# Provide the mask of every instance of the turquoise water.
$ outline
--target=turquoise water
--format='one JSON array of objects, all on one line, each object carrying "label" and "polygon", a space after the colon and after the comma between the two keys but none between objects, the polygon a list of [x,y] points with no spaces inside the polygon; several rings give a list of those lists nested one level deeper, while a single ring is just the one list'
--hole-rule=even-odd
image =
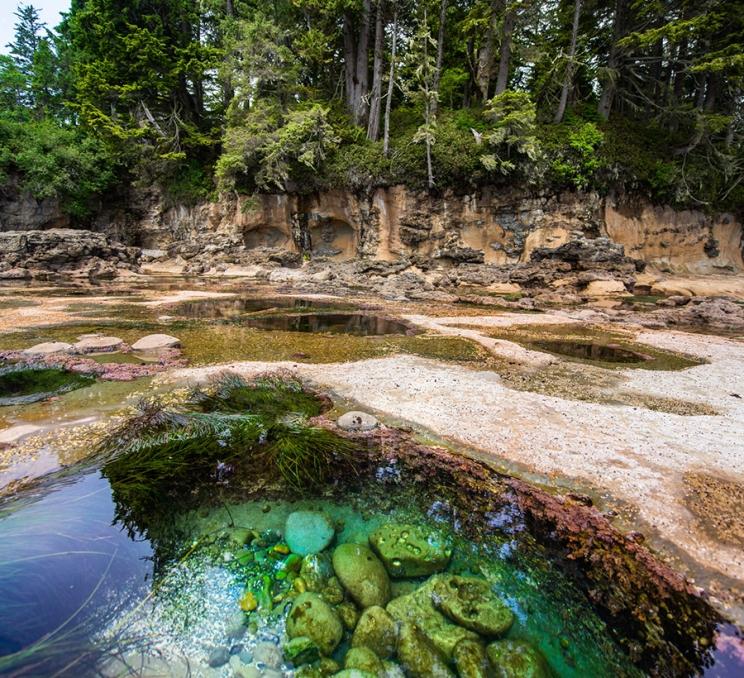
[{"label": "turquoise water", "polygon": [[[63,477],[50,478],[1,507],[0,520],[0,673],[10,675],[90,675],[99,670],[105,675],[121,675],[121,657],[154,672],[165,662],[175,676],[178,668],[189,667],[191,675],[232,676],[230,663],[213,670],[207,664],[216,648],[232,649],[253,662],[281,643],[290,597],[281,598],[290,585],[276,576],[289,556],[267,557],[273,541],[280,538],[288,513],[301,509],[322,510],[332,517],[336,530],[334,543],[363,542],[375,528],[393,521],[413,523],[451,535],[454,546],[448,572],[484,577],[516,616],[508,637],[528,640],[541,651],[556,676],[633,676],[642,674],[619,645],[615,636],[555,558],[535,540],[518,508],[508,503],[490,514],[475,536],[463,526],[467,520],[448,491],[432,482],[418,483],[394,463],[374,469],[369,477],[346,485],[330,485],[320,496],[303,498],[268,488],[263,493],[256,478],[231,476],[229,469],[215,469],[207,502],[202,494],[191,509],[165,509],[156,516],[148,516],[147,540],[137,522],[120,523],[122,508],[105,477],[95,468],[83,467]],[[277,601],[270,612],[243,614],[238,604],[247,589],[269,576]],[[741,676],[742,662],[727,650],[700,655],[711,666],[699,668],[707,675]],[[249,547],[238,547],[230,535],[250,529],[273,538]],[[243,630],[238,642],[230,636],[237,619]],[[280,670],[292,676],[292,666],[282,660]],[[419,579],[395,585],[409,588],[424,581]]]}]

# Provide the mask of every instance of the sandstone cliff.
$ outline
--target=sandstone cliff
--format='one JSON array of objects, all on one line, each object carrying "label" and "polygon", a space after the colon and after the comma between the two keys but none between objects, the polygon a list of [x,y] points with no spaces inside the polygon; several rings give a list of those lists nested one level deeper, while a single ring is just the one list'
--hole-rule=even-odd
[{"label": "sandstone cliff", "polygon": [[[534,251],[543,248],[556,248],[578,238],[605,236],[624,247],[625,254],[663,271],[703,274],[744,272],[742,224],[732,215],[684,211],[624,199],[604,198],[592,193],[538,194],[516,188],[509,190],[485,190],[478,194],[432,196],[396,185],[361,195],[339,190],[312,195],[284,194],[226,198],[220,201],[192,206],[165,207],[157,195],[134,199],[125,209],[105,208],[88,226],[123,242],[185,260],[222,253],[230,260],[242,262],[269,257],[282,263],[298,263],[302,256],[325,261],[376,260],[384,262],[407,261],[445,267],[460,263],[505,265],[529,262]],[[7,194],[0,202],[0,231],[55,228],[69,224],[53,204]]]}]

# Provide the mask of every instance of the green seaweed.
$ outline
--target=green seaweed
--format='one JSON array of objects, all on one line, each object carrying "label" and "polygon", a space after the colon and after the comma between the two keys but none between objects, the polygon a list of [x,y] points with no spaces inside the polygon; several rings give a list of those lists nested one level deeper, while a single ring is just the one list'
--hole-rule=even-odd
[{"label": "green seaweed", "polygon": [[92,384],[96,380],[92,377],[57,368],[38,368],[21,364],[0,368],[0,406],[30,403]]},{"label": "green seaweed", "polygon": [[208,388],[194,391],[184,410],[166,409],[156,401],[142,401],[137,413],[112,432],[99,446],[98,455],[105,460],[101,471],[111,484],[117,506],[117,516],[132,533],[148,532],[154,517],[165,518],[173,509],[186,507],[195,500],[193,488],[203,479],[202,488],[225,481],[237,467],[249,466],[252,476],[279,479],[294,489],[322,485],[342,465],[351,469],[355,445],[326,429],[310,425],[306,416],[320,413],[325,404],[319,397],[305,390],[297,380],[268,375],[249,382],[234,374],[223,374]]}]

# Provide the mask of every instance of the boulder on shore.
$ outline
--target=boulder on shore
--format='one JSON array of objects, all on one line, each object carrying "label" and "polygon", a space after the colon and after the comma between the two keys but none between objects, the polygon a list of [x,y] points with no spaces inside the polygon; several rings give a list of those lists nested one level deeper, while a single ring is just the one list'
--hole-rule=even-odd
[{"label": "boulder on shore", "polygon": [[55,341],[57,342],[44,342],[33,346],[24,350],[23,354],[31,356],[34,355],[50,355],[56,353],[72,354],[75,350],[74,346],[71,343]]},{"label": "boulder on shore", "polygon": [[155,351],[164,349],[180,347],[181,343],[179,339],[170,335],[164,334],[151,334],[140,339],[132,345],[132,349],[136,351]]}]

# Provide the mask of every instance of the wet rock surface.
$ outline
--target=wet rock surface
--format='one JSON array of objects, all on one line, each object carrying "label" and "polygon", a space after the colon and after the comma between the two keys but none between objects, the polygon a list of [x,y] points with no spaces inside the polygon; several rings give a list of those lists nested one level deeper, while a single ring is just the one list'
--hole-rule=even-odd
[{"label": "wet rock surface", "polygon": [[326,515],[320,512],[305,511],[291,513],[287,519],[284,532],[287,543],[292,552],[302,556],[319,553],[325,549],[333,539],[335,532],[331,519]]},{"label": "wet rock surface", "polygon": [[47,278],[55,274],[67,274],[97,278],[113,278],[125,271],[137,271],[139,263],[140,248],[126,246],[114,241],[104,234],[84,230],[66,229],[51,229],[42,231],[26,231],[0,232],[0,278],[7,277],[14,279],[25,277]]},{"label": "wet rock surface", "polygon": [[441,576],[433,588],[433,598],[436,607],[453,622],[487,637],[504,635],[512,625],[514,616],[507,606],[493,594],[491,587],[486,581],[472,577],[450,576]]},{"label": "wet rock surface", "polygon": [[332,608],[317,594],[308,592],[299,595],[295,600],[287,618],[287,634],[291,639],[304,638],[310,639],[324,655],[330,655],[339,643],[343,635],[343,628],[340,620]]},{"label": "wet rock surface", "polygon": [[333,567],[339,579],[344,587],[362,608],[367,608],[373,606],[385,606],[390,598],[390,583],[388,575],[382,563],[368,547],[358,544],[342,544],[333,551]]},{"label": "wet rock surface", "polygon": [[428,575],[443,570],[448,564],[452,550],[451,545],[444,536],[416,525],[404,524],[391,524],[380,528],[370,536],[370,543],[392,577],[414,577]]}]

